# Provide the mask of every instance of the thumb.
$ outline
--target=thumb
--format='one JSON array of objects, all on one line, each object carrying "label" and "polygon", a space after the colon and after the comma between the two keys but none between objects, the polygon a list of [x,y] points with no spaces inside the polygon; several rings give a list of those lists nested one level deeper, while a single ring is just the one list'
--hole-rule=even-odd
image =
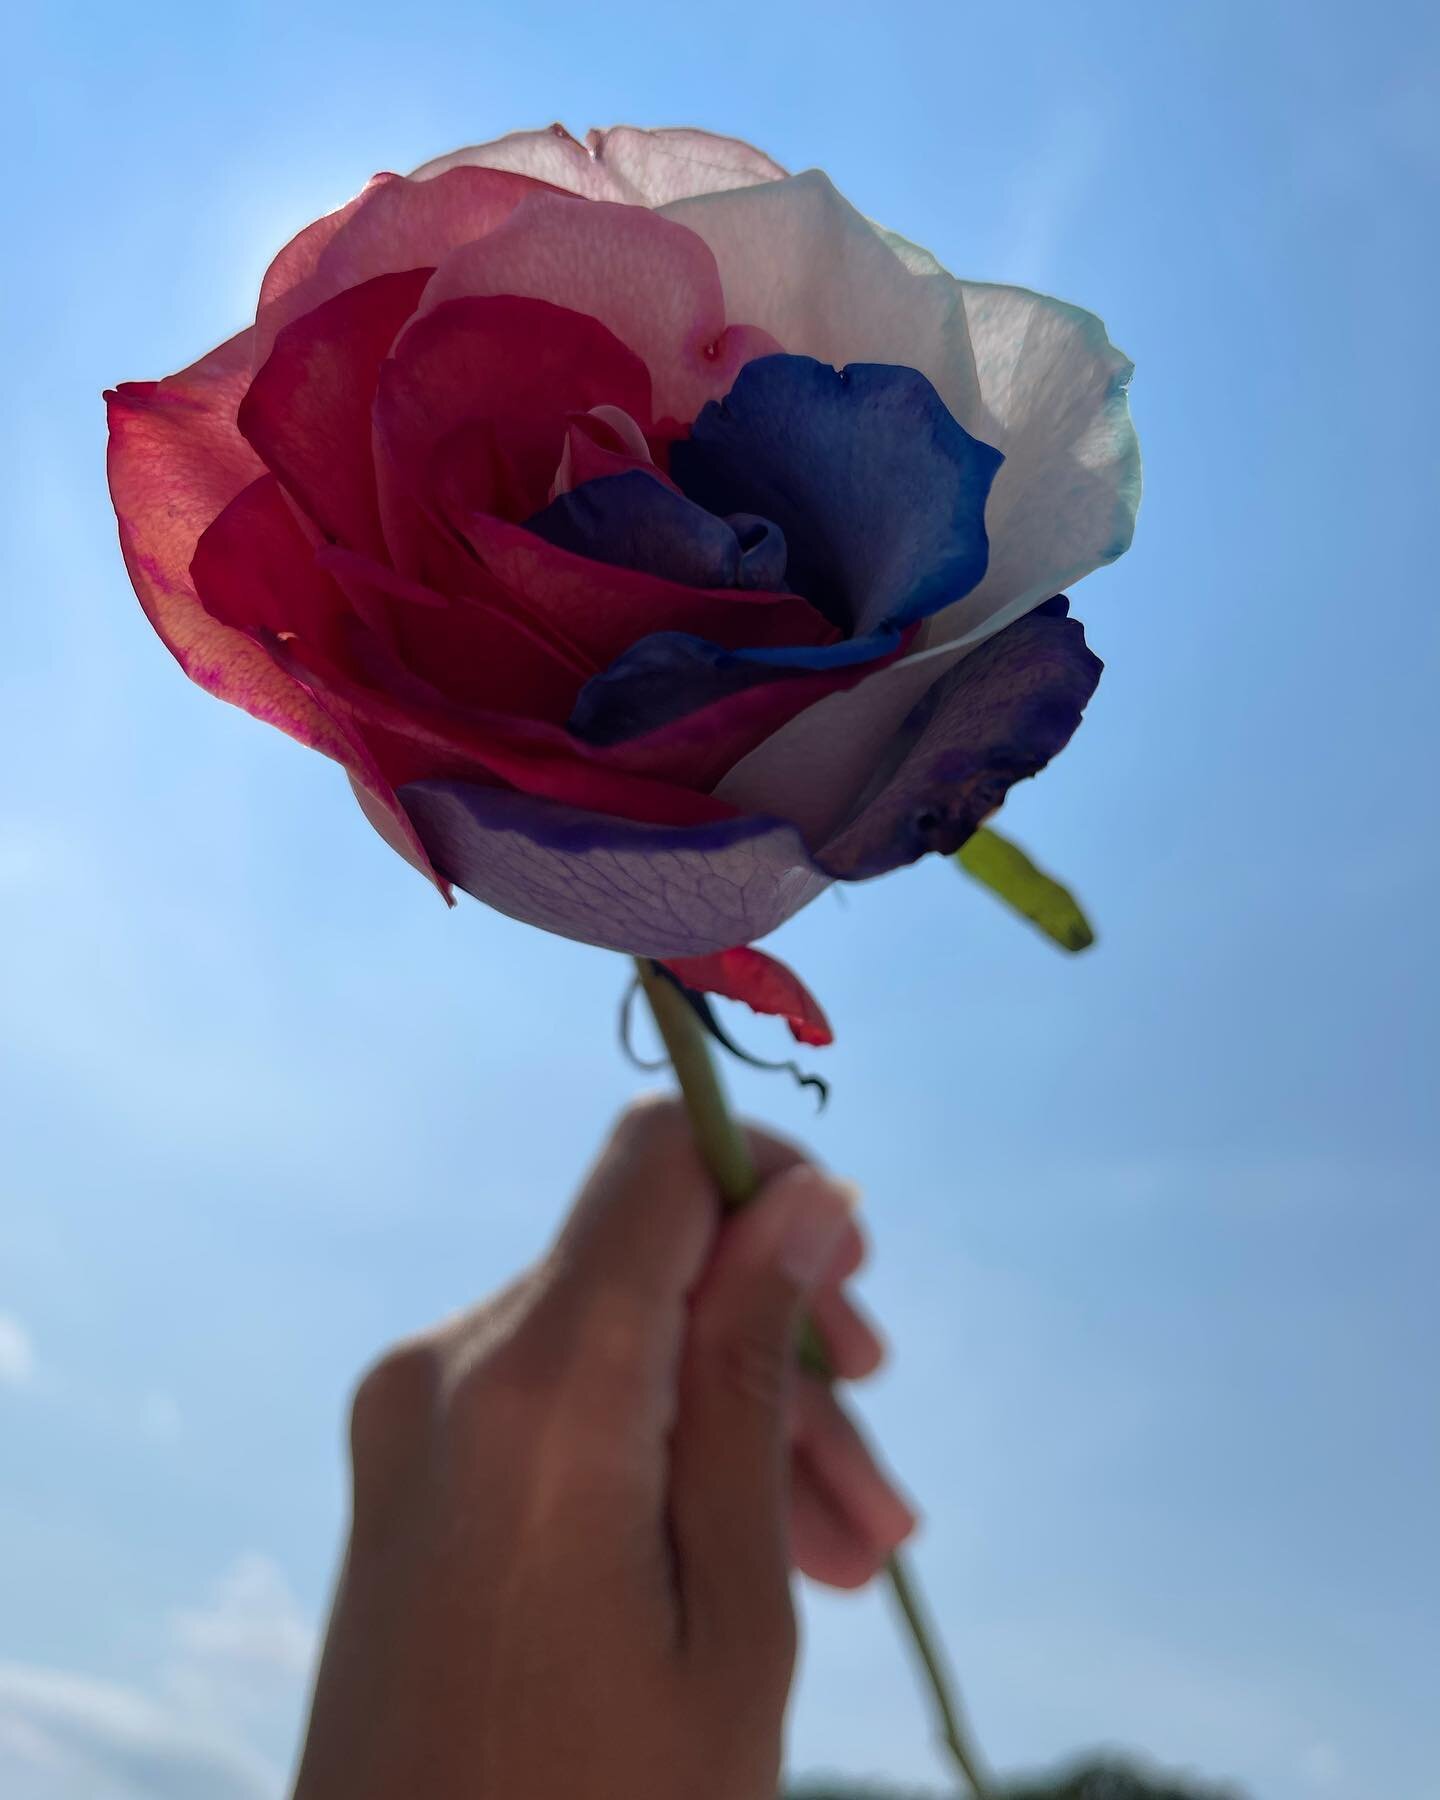
[{"label": "thumb", "polygon": [[671,1508],[687,1634],[698,1650],[706,1640],[724,1655],[743,1643],[747,1656],[772,1643],[792,1655],[793,1640],[786,1527],[789,1453],[787,1414],[797,1332],[810,1295],[825,1276],[852,1222],[854,1189],[808,1164],[797,1165],[772,1178],[749,1206],[726,1226],[694,1302],[682,1364],[679,1412],[672,1439]]}]

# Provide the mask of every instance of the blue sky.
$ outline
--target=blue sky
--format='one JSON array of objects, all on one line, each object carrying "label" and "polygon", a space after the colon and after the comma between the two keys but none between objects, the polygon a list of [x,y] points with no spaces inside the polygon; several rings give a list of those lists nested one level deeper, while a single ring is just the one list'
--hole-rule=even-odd
[{"label": "blue sky", "polygon": [[[188,686],[143,623],[120,566],[102,482],[101,387],[171,371],[243,322],[269,253],[370,175],[529,123],[697,123],[751,138],[791,167],[823,166],[853,200],[968,275],[1037,285],[1098,310],[1130,355],[1149,486],[1134,551],[1074,597],[1109,670],[1073,747],[1007,808],[1007,827],[1076,885],[1100,923],[1100,946],[1068,963],[937,863],[819,902],[777,937],[838,1024],[824,1119],[778,1079],[738,1078],[739,1095],[862,1181],[879,1254],[866,1285],[898,1348],[865,1410],[931,1519],[918,1552],[992,1758],[1008,1768],[1109,1741],[1249,1784],[1265,1800],[1437,1800],[1437,1432],[1434,822],[1437,201],[1440,32],[1418,4],[1027,5],[739,3],[706,15],[630,4],[395,8],[358,5],[23,6],[0,80],[10,272],[0,296],[6,653],[0,665],[0,1109],[0,1787],[10,1800],[261,1800],[278,1795],[343,1514],[339,1419],[352,1375],[386,1339],[492,1287],[543,1240],[607,1118],[638,1083],[612,1045],[622,963],[465,905],[452,915],[364,826],[334,768]],[[882,1601],[815,1599],[793,1734],[796,1766],[929,1779],[937,1769]]]}]

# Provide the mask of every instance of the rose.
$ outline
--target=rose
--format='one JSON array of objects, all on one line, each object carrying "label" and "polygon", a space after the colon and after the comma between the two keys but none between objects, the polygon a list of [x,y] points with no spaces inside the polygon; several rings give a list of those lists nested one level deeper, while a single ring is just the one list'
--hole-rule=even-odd
[{"label": "rose", "polygon": [[836,880],[861,880],[960,843],[1071,737],[1100,672],[1060,591],[1128,547],[1138,494],[1138,458],[1124,394],[1129,368],[1091,315],[1023,290],[957,282],[923,251],[865,221],[815,172],[792,178],[754,148],[695,131],[593,133],[584,147],[558,128],[455,153],[406,178],[383,176],[283,249],[265,276],[255,324],[178,375],[111,394],[110,480],[128,569],[152,624],[194,681],[340,761],[380,834],[432,878],[554,932],[643,956],[686,959],[687,980],[750,997],[777,969],[747,947]]}]

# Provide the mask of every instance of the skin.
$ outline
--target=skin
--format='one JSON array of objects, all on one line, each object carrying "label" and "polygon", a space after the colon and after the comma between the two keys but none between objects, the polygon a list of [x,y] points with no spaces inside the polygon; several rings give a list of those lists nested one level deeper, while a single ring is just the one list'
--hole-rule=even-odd
[{"label": "skin", "polygon": [[837,1586],[861,1586],[914,1527],[914,1515],[878,1466],[832,1390],[796,1372],[792,1345],[802,1316],[815,1318],[841,1377],[863,1377],[881,1362],[881,1342],[843,1290],[864,1256],[850,1189],[777,1138],[750,1132],[764,1187],[743,1214],[723,1220],[677,1104],[650,1100],[621,1117],[548,1255],[499,1295],[388,1352],[360,1382],[352,1413],[353,1515],[294,1794],[303,1800],[775,1800],[796,1646],[792,1569]]}]

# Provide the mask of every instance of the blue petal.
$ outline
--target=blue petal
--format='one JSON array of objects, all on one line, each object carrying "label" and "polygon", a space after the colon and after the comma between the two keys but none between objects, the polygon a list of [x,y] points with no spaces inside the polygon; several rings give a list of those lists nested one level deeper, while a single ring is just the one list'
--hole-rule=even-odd
[{"label": "blue petal", "polygon": [[769,520],[748,515],[729,521],[715,516],[641,469],[595,478],[562,495],[526,522],[527,528],[557,547],[609,564],[700,588],[780,589],[784,585],[786,554],[784,535]]},{"label": "blue petal", "polygon": [[755,512],[779,526],[789,547],[788,583],[850,635],[861,638],[883,625],[900,626],[926,617],[968,593],[983,576],[989,556],[983,509],[1002,455],[963,430],[919,371],[887,364],[853,364],[841,371],[807,357],[780,354],[757,359],[744,367],[727,397],[702,409],[689,438],[671,448],[671,474],[683,491],[713,515]]},{"label": "blue petal", "polygon": [[883,628],[863,639],[847,640],[832,645],[778,649],[727,650],[696,635],[663,631],[645,636],[582,687],[568,721],[569,729],[592,745],[612,745],[639,736],[751,686],[804,671],[853,666],[890,653],[899,645],[900,633],[895,628]]}]

